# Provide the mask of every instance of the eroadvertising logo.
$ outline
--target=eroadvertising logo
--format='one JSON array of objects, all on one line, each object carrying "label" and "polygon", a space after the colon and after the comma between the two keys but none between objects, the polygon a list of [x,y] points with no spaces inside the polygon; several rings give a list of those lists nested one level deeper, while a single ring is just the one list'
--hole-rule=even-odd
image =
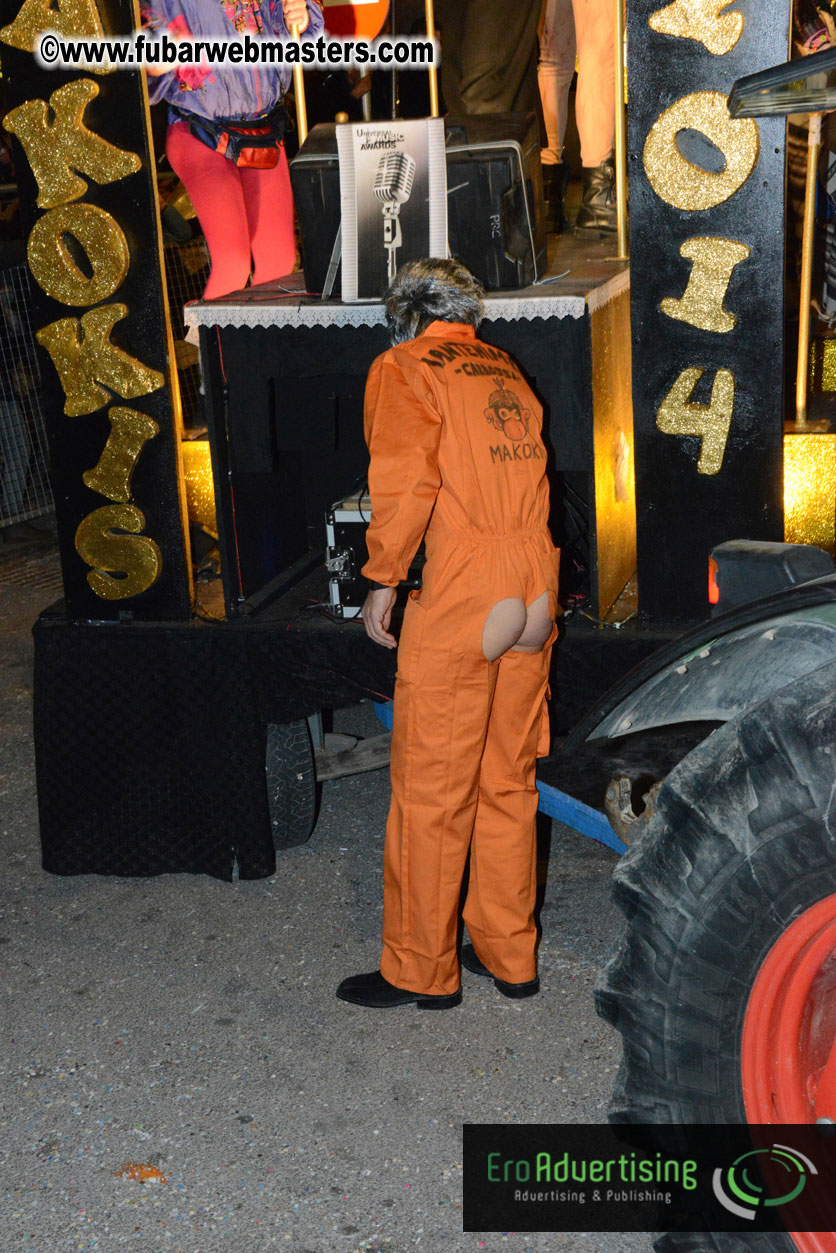
[{"label": "eroadvertising logo", "polygon": [[536,1124],[517,1126],[497,1124],[463,1126],[464,1195],[463,1226],[465,1231],[579,1232],[836,1231],[836,1139],[817,1126]]},{"label": "eroadvertising logo", "polygon": [[606,1158],[578,1158],[567,1152],[555,1154],[545,1151],[538,1152],[534,1158],[504,1158],[499,1151],[488,1153],[487,1175],[488,1181],[532,1185],[526,1188],[516,1187],[513,1192],[515,1201],[558,1200],[584,1204],[588,1201],[669,1201],[673,1184],[692,1191],[697,1187],[697,1162],[689,1159],[666,1158],[657,1152],[654,1158],[640,1158],[636,1152],[621,1152],[618,1156]]},{"label": "eroadvertising logo", "polygon": [[[788,1204],[800,1196],[807,1181],[808,1174],[817,1175],[818,1171],[811,1160],[797,1151],[786,1146],[773,1143],[770,1149],[756,1149],[742,1154],[725,1170],[715,1168],[712,1183],[714,1195],[728,1211],[742,1218],[754,1221],[761,1207],[771,1208]],[[769,1196],[752,1174],[753,1159],[761,1159],[757,1165],[779,1166],[786,1174],[786,1193],[778,1196]]]}]

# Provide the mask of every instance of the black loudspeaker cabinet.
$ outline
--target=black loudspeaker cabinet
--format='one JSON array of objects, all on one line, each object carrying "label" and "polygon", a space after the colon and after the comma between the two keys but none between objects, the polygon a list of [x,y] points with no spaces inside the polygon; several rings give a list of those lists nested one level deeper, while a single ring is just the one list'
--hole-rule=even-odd
[{"label": "black loudspeaker cabinet", "polygon": [[[547,271],[546,241],[543,217],[539,132],[534,112],[445,117],[449,253],[464,263],[488,290],[525,288]],[[290,167],[293,193],[302,239],[305,281],[309,292],[323,291],[340,222],[340,187],[335,124],[319,124],[312,129]],[[339,292],[339,271],[333,291]]]}]

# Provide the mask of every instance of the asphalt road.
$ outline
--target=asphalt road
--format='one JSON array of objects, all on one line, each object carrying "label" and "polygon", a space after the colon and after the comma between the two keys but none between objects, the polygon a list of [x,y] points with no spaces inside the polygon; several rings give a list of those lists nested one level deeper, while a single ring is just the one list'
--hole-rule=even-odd
[{"label": "asphalt road", "polygon": [[[541,871],[545,883],[540,996],[514,1004],[465,971],[465,1003],[450,1013],[426,1014],[409,1007],[383,1013],[347,1006],[333,995],[342,976],[377,967],[381,921],[382,837],[389,792],[386,770],[326,783],[318,825],[309,845],[281,853],[273,879],[229,884],[198,876],[122,879],[49,876],[40,867],[31,719],[31,623],[54,597],[55,558],[45,557],[41,587],[4,583],[0,565],[0,784],[2,1052],[0,1056],[0,1249],[6,1253],[134,1250],[138,1253],[263,1253],[405,1253],[410,1250],[648,1253],[651,1236],[462,1232],[462,1123],[602,1121],[619,1056],[619,1040],[593,1011],[592,982],[620,924],[607,896],[615,854],[555,824]],[[380,730],[369,705],[342,712],[337,729],[366,736]]]}]

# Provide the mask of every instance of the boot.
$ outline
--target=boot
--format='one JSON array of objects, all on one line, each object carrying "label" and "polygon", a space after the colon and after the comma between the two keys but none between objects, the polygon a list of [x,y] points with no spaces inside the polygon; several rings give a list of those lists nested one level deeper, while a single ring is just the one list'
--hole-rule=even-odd
[{"label": "boot", "polygon": [[564,163],[541,166],[542,171],[546,233],[560,234],[570,225],[564,211],[564,201],[568,178],[568,168]]},{"label": "boot", "polygon": [[462,1002],[462,988],[451,994],[422,994],[398,988],[387,981],[379,971],[347,977],[339,985],[336,994],[339,999],[365,1007],[376,1008],[388,1008],[415,1003],[417,1008],[438,1010],[456,1007]]},{"label": "boot", "polygon": [[539,979],[536,975],[532,981],[517,983],[510,983],[493,976],[490,970],[481,962],[472,945],[464,944],[461,951],[461,964],[470,972],[480,976],[492,978],[495,986],[504,996],[514,999],[521,999],[536,995],[539,991]]},{"label": "boot", "polygon": [[574,228],[576,237],[591,240],[605,240],[617,234],[617,220],[614,159],[612,151],[598,167],[583,167],[583,192],[581,205]]}]

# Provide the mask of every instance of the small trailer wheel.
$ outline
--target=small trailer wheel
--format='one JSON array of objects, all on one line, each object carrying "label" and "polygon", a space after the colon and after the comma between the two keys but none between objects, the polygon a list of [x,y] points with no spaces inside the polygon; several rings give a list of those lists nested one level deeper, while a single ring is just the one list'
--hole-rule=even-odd
[{"label": "small trailer wheel", "polygon": [[276,850],[288,849],[305,843],[310,837],[316,821],[318,800],[313,748],[307,720],[300,720],[285,724],[269,724],[267,728],[266,749],[266,780],[271,827]]}]

